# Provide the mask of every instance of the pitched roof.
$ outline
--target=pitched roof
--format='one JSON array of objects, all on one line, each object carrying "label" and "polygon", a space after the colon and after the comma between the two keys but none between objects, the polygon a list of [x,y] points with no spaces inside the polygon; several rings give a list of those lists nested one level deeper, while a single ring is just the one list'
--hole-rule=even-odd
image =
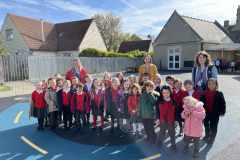
[{"label": "pitched roof", "polygon": [[[89,19],[85,20],[69,22],[61,23],[54,24],[49,22],[43,21],[44,39],[46,43],[47,44],[42,44],[41,20],[34,19],[8,13],[8,14],[11,18],[21,34],[31,49],[36,50],[60,51],[65,50],[78,50],[78,48],[82,41],[89,27],[93,20],[94,19]],[[61,34],[63,36],[58,36]]]},{"label": "pitched roof", "polygon": [[236,43],[240,43],[240,30],[235,30],[237,31],[229,31],[231,35],[233,35],[236,39]]},{"label": "pitched roof", "polygon": [[55,24],[53,23],[48,22],[44,21],[43,22],[44,37],[46,44],[42,44],[42,37],[41,24],[41,20],[39,20],[31,18],[21,16],[8,13],[8,14],[14,23],[31,49],[42,50],[56,51],[56,43],[55,28]]},{"label": "pitched roof", "polygon": [[137,37],[142,40],[151,40],[147,37],[146,37],[139,35],[134,35]]},{"label": "pitched roof", "polygon": [[141,41],[134,41],[122,42],[119,48],[118,53],[125,53],[136,50],[143,51],[149,52],[148,51],[151,44],[151,40],[143,40]]},{"label": "pitched roof", "polygon": [[203,20],[197,19],[190,17],[185,16],[181,16],[184,21],[200,36],[203,40],[203,42],[220,43],[222,43],[222,40],[226,37],[228,37],[223,31],[212,22]]}]

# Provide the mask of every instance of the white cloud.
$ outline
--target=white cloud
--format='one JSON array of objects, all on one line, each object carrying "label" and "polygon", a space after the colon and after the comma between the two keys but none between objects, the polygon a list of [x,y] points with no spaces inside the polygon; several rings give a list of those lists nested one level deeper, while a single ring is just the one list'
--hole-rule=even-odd
[{"label": "white cloud", "polygon": [[13,9],[24,9],[29,11],[38,12],[40,12],[36,9],[30,8],[25,6],[12,3],[8,3],[8,4],[0,2],[0,8]]},{"label": "white cloud", "polygon": [[47,8],[57,10],[59,9],[51,5],[47,4],[43,4],[43,6],[45,6]]},{"label": "white cloud", "polygon": [[126,8],[120,14],[123,20],[123,30],[126,32],[136,33],[140,33],[144,36],[150,33],[150,28],[152,28],[152,33],[156,36],[158,35],[162,28],[170,17],[172,13],[176,10],[179,14],[206,20],[209,21],[213,21],[217,20],[219,23],[223,24],[224,20],[230,20],[230,23],[235,23],[236,19],[236,10],[239,4],[239,0],[232,0],[230,4],[229,1],[223,0],[174,0],[167,1],[151,0],[145,1],[147,0],[131,0],[127,2],[124,0],[119,0],[125,4],[126,4]]},{"label": "white cloud", "polygon": [[39,1],[29,0],[13,0],[17,2],[30,4],[39,5],[41,3]]}]

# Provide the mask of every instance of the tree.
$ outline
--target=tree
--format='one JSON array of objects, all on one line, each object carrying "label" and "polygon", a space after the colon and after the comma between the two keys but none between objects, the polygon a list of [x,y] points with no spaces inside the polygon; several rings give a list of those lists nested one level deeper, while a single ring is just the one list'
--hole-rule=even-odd
[{"label": "tree", "polygon": [[107,47],[108,51],[111,51],[116,52],[118,49],[122,41],[130,41],[132,40],[132,36],[130,36],[130,33],[125,33],[121,31],[123,21],[122,21],[121,17],[119,17],[115,15],[112,13],[105,13],[107,14],[100,13],[96,13],[94,17],[94,21],[95,21],[104,40]]},{"label": "tree", "polygon": [[0,53],[5,56],[6,54],[5,47],[7,46],[2,47],[2,40],[0,36]]}]

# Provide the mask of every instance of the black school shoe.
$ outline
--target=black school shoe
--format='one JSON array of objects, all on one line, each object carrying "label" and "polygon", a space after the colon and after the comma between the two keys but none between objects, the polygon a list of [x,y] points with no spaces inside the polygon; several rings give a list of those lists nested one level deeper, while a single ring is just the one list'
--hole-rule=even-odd
[{"label": "black school shoe", "polygon": [[205,135],[203,139],[204,141],[208,141],[210,137],[206,135]]},{"label": "black school shoe", "polygon": [[44,130],[43,126],[42,128],[41,126],[40,131],[43,132]]},{"label": "black school shoe", "polygon": [[213,144],[215,140],[216,139],[211,138],[207,141],[207,143]]},{"label": "black school shoe", "polygon": [[179,132],[178,136],[180,137],[183,136],[183,132]]},{"label": "black school shoe", "polygon": [[156,144],[156,146],[157,148],[161,148],[162,144],[162,141],[158,140]]},{"label": "black school shoe", "polygon": [[104,129],[101,127],[99,127],[99,131],[102,131]]},{"label": "black school shoe", "polygon": [[104,120],[105,122],[109,122],[108,117],[105,117]]},{"label": "black school shoe", "polygon": [[36,129],[38,132],[40,130],[40,126],[39,125]]},{"label": "black school shoe", "polygon": [[176,145],[171,145],[171,149],[173,152],[177,152],[177,150]]},{"label": "black school shoe", "polygon": [[98,128],[94,127],[93,126],[92,131],[94,131]]},{"label": "black school shoe", "polygon": [[48,123],[45,123],[44,126],[47,127],[48,125]]},{"label": "black school shoe", "polygon": [[199,150],[194,150],[194,152],[193,157],[196,158],[199,156]]},{"label": "black school shoe", "polygon": [[184,148],[182,152],[186,154],[188,152],[189,146],[184,146]]}]

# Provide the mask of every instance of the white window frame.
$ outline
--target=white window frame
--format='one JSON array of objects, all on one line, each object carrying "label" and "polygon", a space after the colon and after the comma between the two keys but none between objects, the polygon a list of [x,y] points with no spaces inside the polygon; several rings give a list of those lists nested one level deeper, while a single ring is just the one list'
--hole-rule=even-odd
[{"label": "white window frame", "polygon": [[[180,68],[181,64],[181,46],[172,46],[174,47],[170,47],[166,48],[168,49],[168,70],[180,70],[181,66]],[[179,61],[175,61],[175,56],[179,55],[177,56],[179,56]],[[175,53],[175,49],[180,49],[180,53]],[[179,68],[175,68],[175,63],[179,63]],[[174,50],[174,53],[169,53],[169,50],[172,49]],[[174,67],[173,65],[173,68],[170,68],[170,62],[173,63]],[[170,56],[173,56],[173,61],[170,61]]]},{"label": "white window frame", "polygon": [[4,30],[6,31],[6,41],[7,41],[13,40],[13,29]]}]

